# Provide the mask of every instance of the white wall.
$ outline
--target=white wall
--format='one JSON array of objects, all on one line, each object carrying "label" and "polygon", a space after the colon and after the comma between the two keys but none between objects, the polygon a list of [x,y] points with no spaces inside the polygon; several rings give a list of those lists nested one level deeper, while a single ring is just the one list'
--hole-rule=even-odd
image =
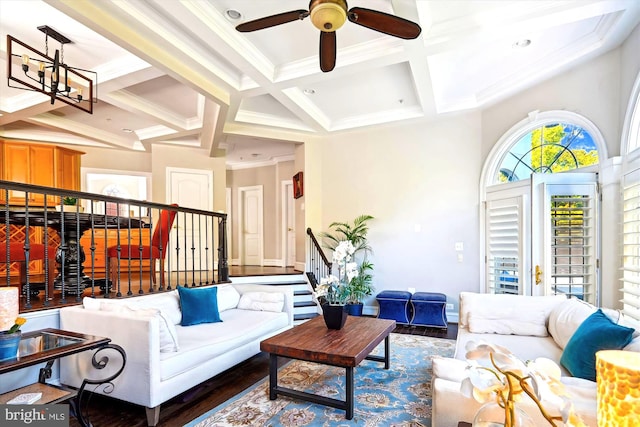
[{"label": "white wall", "polygon": [[[377,218],[370,223],[370,242],[373,249],[374,283],[377,292],[385,289],[404,290],[412,286],[418,291],[443,292],[455,307],[448,311],[450,319],[456,310],[459,291],[478,291],[480,282],[479,229],[479,177],[486,156],[504,133],[534,110],[569,110],[581,114],[593,122],[604,136],[610,158],[620,155],[620,135],[629,93],[640,68],[640,29],[636,28],[631,36],[622,47],[578,66],[562,75],[542,83],[516,96],[498,103],[479,113],[442,119],[435,123],[422,122],[308,140],[305,144],[305,220],[314,231],[326,231],[331,221],[349,221],[361,214],[370,214]],[[617,232],[618,214],[614,209],[603,215],[607,237],[602,251],[606,258],[603,268],[603,305],[615,306],[619,297],[617,278],[619,265]],[[608,207],[617,205],[615,192],[616,178],[609,175],[607,181]],[[463,262],[458,263],[455,242],[464,242]],[[371,297],[366,304],[376,305]]]},{"label": "white wall", "polygon": [[[446,293],[450,302],[455,302],[460,291],[478,288],[478,182],[480,171],[480,114],[470,114],[433,123],[419,123],[329,137],[307,145],[307,161],[305,182],[312,182],[319,193],[306,198],[306,214],[308,218],[321,218],[321,224],[309,224],[315,232],[326,231],[332,221],[352,221],[357,215],[370,214],[376,218],[370,222],[369,238],[373,253],[375,294],[365,303],[372,306],[376,292],[386,289],[407,290],[410,286],[419,291]],[[455,242],[464,242],[463,261],[458,263]]]}]

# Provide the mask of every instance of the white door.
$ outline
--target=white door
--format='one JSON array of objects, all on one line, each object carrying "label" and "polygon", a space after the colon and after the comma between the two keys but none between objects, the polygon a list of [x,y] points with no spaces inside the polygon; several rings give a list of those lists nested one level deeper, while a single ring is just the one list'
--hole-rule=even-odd
[{"label": "white door", "polygon": [[296,257],[295,244],[296,233],[295,224],[295,205],[293,195],[293,185],[291,181],[282,181],[281,195],[282,201],[282,229],[283,233],[282,240],[282,257],[283,267],[290,266],[294,266]]},{"label": "white door", "polygon": [[527,179],[519,182],[495,185],[487,189],[487,200],[485,204],[485,273],[484,278],[485,292],[526,295],[530,292],[528,277],[530,269],[530,257],[528,256],[530,220],[530,184]]},{"label": "white door", "polygon": [[532,295],[543,295],[560,293],[577,297],[593,304],[597,304],[599,296],[599,271],[598,267],[599,253],[599,201],[596,173],[571,173],[567,174],[532,174],[532,195],[537,204],[532,213],[532,235],[541,237],[532,240]]},{"label": "white door", "polygon": [[252,265],[263,266],[263,190],[262,186],[252,186],[250,187],[239,187],[238,191],[240,226],[239,252],[241,265]]},{"label": "white door", "polygon": [[[179,213],[175,218],[173,230],[170,236],[169,248],[167,257],[172,271],[214,270],[214,255],[212,249],[212,242],[217,242],[214,237],[214,233],[217,234],[217,222],[205,224],[205,218],[187,213]],[[168,203],[175,203],[182,207],[209,211],[213,211],[213,172],[208,170],[200,170],[176,168],[167,168],[167,197]],[[204,242],[205,234],[209,236],[209,242]],[[209,233],[204,233],[206,227]]]},{"label": "white door", "polygon": [[534,174],[531,179],[496,185],[487,189],[487,200],[485,204],[485,291],[491,293],[509,293],[525,295],[551,295],[560,293],[578,297],[592,303],[598,298],[599,282],[598,260],[599,218],[599,205],[597,191],[596,174],[586,173],[565,173],[561,174]]}]

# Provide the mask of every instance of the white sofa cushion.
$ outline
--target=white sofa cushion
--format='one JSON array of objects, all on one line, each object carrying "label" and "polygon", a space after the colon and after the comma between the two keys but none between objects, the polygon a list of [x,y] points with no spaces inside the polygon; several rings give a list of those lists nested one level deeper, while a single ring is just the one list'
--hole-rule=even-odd
[{"label": "white sofa cushion", "polygon": [[177,334],[175,327],[171,320],[160,310],[152,308],[143,308],[120,304],[106,303],[102,302],[100,311],[114,312],[138,318],[145,318],[158,317],[159,321],[159,328],[160,350],[161,353],[177,352],[179,349]]},{"label": "white sofa cushion", "polygon": [[[584,321],[588,317],[596,311],[596,307],[580,299],[574,297],[563,302],[552,310],[549,315],[548,325],[549,333],[561,349],[565,349],[566,345],[577,329]],[[603,313],[609,317],[614,323],[618,323],[620,316],[619,312],[615,310],[603,308]]]},{"label": "white sofa cushion", "polygon": [[180,309],[178,292],[175,289],[174,291],[123,299],[107,299],[88,297],[83,298],[83,305],[85,309],[94,310],[100,310],[102,305],[106,304],[125,305],[130,307],[145,308],[154,308],[162,311],[163,315],[175,325],[180,324],[182,315]]},{"label": "white sofa cushion", "polygon": [[512,317],[517,316],[522,313],[543,312],[546,318],[554,307],[567,299],[564,295],[546,296],[530,296],[499,294],[482,294],[470,292],[461,292],[459,296],[460,310],[459,327],[469,327],[469,314],[479,315],[485,318],[489,317],[498,310],[510,310],[517,306],[517,310],[507,313]]},{"label": "white sofa cushion", "polygon": [[257,347],[246,351],[252,355],[259,352],[259,344],[255,340],[288,327],[288,315],[284,312],[251,311],[236,309],[230,309],[220,313],[222,322],[201,324],[186,327],[176,326],[180,342],[180,351],[175,353],[161,353],[161,380],[163,381],[196,368],[209,360],[221,357],[227,352],[237,350],[243,346],[254,343]]},{"label": "white sofa cushion", "polygon": [[281,312],[284,305],[284,294],[277,292],[245,292],[241,296],[237,306],[237,309],[262,311]]},{"label": "white sofa cushion", "polygon": [[218,307],[219,312],[231,309],[236,308],[239,302],[240,298],[240,294],[233,285],[229,284],[224,284],[222,285],[218,285],[218,291],[217,295]]},{"label": "white sofa cushion", "polygon": [[510,335],[516,335],[539,336],[543,337],[548,336],[546,324],[546,314],[544,310],[538,309],[534,309],[530,311],[523,311],[515,309],[511,307],[494,307],[493,310],[478,313],[472,312],[468,314],[469,331],[473,333],[488,333]]}]

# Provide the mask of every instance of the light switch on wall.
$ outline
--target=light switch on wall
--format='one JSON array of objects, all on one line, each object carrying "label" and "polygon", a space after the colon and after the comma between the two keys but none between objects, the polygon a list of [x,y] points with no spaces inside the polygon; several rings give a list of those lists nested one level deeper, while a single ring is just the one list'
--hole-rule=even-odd
[{"label": "light switch on wall", "polygon": [[455,245],[455,250],[458,251],[463,251],[463,242],[456,242]]}]

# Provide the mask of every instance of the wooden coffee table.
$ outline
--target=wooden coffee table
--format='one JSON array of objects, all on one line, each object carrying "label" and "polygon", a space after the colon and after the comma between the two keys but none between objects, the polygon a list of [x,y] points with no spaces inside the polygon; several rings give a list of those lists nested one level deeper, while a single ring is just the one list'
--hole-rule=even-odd
[{"label": "wooden coffee table", "polygon": [[[366,317],[350,316],[342,330],[333,330],[326,328],[323,317],[319,316],[289,330],[260,342],[261,351],[270,353],[269,384],[270,400],[275,400],[278,394],[310,402],[345,410],[347,419],[352,420],[354,409],[354,369],[362,360],[366,359],[384,363],[384,369],[390,369],[390,352],[389,333],[395,329],[395,321]],[[277,385],[278,364],[277,360],[278,356],[346,368],[346,400],[344,401],[283,387]],[[371,351],[384,340],[384,356],[370,355]]]}]

